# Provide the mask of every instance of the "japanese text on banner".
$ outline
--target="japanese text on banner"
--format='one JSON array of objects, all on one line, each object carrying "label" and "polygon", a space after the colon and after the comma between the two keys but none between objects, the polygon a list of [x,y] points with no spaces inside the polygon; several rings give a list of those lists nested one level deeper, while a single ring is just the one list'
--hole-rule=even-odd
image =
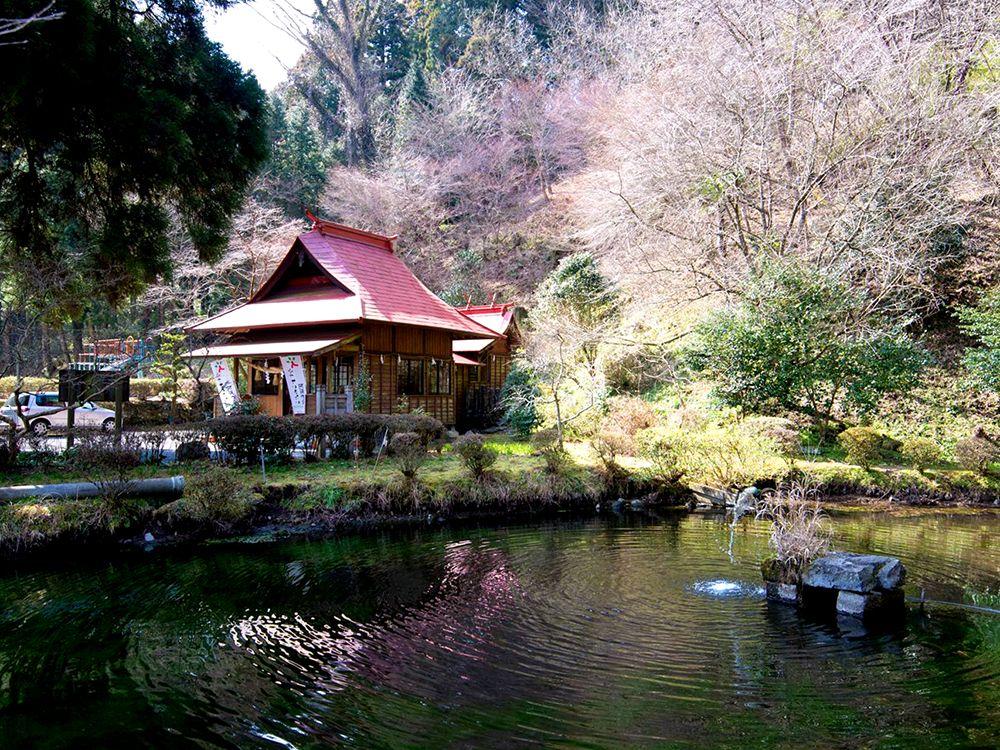
[{"label": "japanese text on banner", "polygon": [[212,374],[215,381],[223,409],[223,411],[227,413],[233,410],[239,402],[239,396],[235,382],[231,371],[227,363],[223,360],[214,360],[210,365]]},{"label": "japanese text on banner", "polygon": [[301,355],[287,355],[281,357],[281,361],[287,390],[293,413],[297,415],[304,414],[306,405],[306,382]]}]

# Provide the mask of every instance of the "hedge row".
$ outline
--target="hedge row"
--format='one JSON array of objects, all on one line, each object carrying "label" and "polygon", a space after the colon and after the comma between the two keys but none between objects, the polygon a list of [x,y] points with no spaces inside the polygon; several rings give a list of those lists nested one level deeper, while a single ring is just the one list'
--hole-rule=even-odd
[{"label": "hedge row", "polygon": [[[144,401],[154,399],[165,398],[163,392],[167,385],[166,380],[154,378],[131,378],[130,383],[130,393],[132,401]],[[25,392],[52,391],[58,389],[58,378],[36,377],[25,377],[20,379],[20,391]],[[197,381],[190,379],[183,379],[180,384],[180,398],[189,401],[197,400]],[[14,376],[0,377],[0,393],[4,398],[11,393],[18,384],[19,379]],[[205,396],[210,399],[215,393],[214,384],[210,378],[202,383],[202,387],[206,390]]]},{"label": "hedge row", "polygon": [[[124,405],[124,416],[125,424],[129,429],[150,428],[167,425],[170,421],[171,411],[171,403],[162,401],[131,401]],[[205,414],[201,412],[193,406],[179,401],[174,411],[174,423],[178,425],[199,421],[205,418]],[[210,403],[207,408],[211,408]]]},{"label": "hedge row", "polygon": [[416,433],[427,446],[444,437],[445,429],[440,421],[429,416],[416,414],[387,415],[356,412],[345,414],[287,417],[276,417],[264,415],[234,415],[216,418],[206,424],[207,430],[232,461],[239,463],[250,463],[258,460],[262,446],[266,458],[274,460],[286,460],[298,443],[303,443],[307,452],[315,456],[329,448],[334,457],[346,458],[351,456],[356,445],[360,455],[370,455],[395,434],[405,432]]},{"label": "hedge row", "polygon": [[4,399],[12,393],[20,380],[20,390],[23,392],[28,391],[32,392],[57,390],[58,384],[58,379],[42,377],[30,377],[18,378],[15,376],[7,376],[5,377],[0,377],[0,394]]}]

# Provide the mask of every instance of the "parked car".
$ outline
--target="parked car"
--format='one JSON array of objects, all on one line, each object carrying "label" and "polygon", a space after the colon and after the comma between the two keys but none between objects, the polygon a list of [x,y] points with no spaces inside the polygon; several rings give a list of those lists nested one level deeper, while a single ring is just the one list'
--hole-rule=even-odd
[{"label": "parked car", "polygon": [[[57,392],[45,392],[41,393],[23,393],[18,396],[21,408],[21,413],[29,419],[29,427],[36,434],[43,435],[52,427],[66,427],[68,411],[59,399]],[[115,415],[113,411],[96,405],[92,402],[87,402],[76,407],[74,420],[75,426],[88,427],[99,427],[106,431],[113,431],[115,424]],[[14,396],[12,394],[0,409],[0,414],[11,419],[18,419]]]}]

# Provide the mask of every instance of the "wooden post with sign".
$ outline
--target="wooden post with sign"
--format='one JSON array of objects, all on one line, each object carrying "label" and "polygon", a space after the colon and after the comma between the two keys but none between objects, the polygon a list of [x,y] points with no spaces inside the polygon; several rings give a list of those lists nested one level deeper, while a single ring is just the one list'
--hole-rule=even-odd
[{"label": "wooden post with sign", "polygon": [[71,402],[67,410],[67,433],[66,444],[67,450],[74,448],[75,407]]},{"label": "wooden post with sign", "polygon": [[125,387],[126,379],[119,378],[115,384],[114,392],[115,398],[115,441],[120,444],[123,426],[123,408],[125,396]]}]

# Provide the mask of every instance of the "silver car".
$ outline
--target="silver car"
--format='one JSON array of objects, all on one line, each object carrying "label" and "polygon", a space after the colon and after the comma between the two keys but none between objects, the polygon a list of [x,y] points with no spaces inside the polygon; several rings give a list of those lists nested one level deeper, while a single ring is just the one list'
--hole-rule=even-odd
[{"label": "silver car", "polygon": [[[46,434],[51,427],[65,428],[67,424],[67,410],[64,404],[58,400],[58,392],[43,392],[41,393],[23,393],[18,396],[22,414],[29,419],[29,427],[36,434]],[[115,415],[113,411],[96,405],[92,402],[86,402],[75,409],[74,425],[84,427],[99,427],[106,431],[113,431],[115,424]],[[0,409],[0,414],[9,419],[18,420],[18,415],[13,394]]]}]

